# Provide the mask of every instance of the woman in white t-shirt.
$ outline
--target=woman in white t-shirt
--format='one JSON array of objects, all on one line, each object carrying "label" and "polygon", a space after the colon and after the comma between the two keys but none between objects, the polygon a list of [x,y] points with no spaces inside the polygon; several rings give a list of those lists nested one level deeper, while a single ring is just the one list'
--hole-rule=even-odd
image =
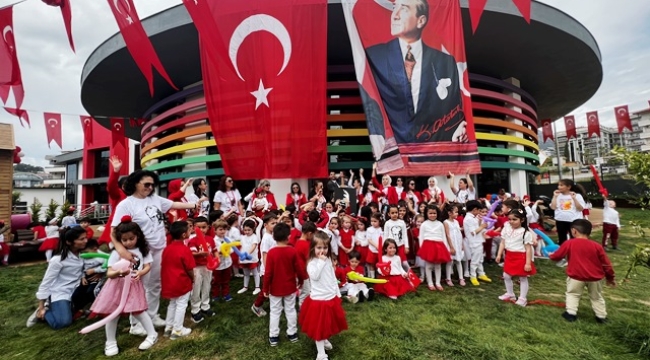
[{"label": "woman in white t-shirt", "polygon": [[185,196],[188,203],[200,203],[199,209],[197,213],[192,214],[192,217],[208,217],[210,210],[209,198],[207,194],[207,184],[205,180],[201,178],[193,179],[192,185],[194,192]]},{"label": "woman in white t-shirt", "polygon": [[[165,327],[165,322],[158,314],[160,301],[161,283],[160,277],[162,252],[166,246],[165,215],[170,209],[198,210],[199,203],[172,202],[155,194],[155,188],[159,183],[159,178],[157,174],[151,171],[139,170],[128,176],[123,188],[128,198],[120,202],[116,208],[111,226],[111,241],[120,257],[133,262],[135,257],[115,237],[115,228],[120,224],[121,220],[125,215],[129,215],[141,228],[146,239],[153,258],[150,272],[142,280],[145,288],[149,312],[155,327]],[[147,333],[140,324],[134,324],[129,332],[134,335],[143,335]]]},{"label": "woman in white t-shirt", "polygon": [[236,187],[233,178],[229,176],[223,176],[220,180],[219,189],[215,195],[213,201],[214,205],[213,210],[222,210],[225,214],[231,211],[241,216],[244,216],[243,207],[241,201],[242,198],[240,193]]},{"label": "woman in white t-shirt", "polygon": [[566,241],[570,232],[571,224],[574,220],[583,218],[582,211],[586,205],[583,197],[584,191],[580,185],[575,184],[572,180],[566,179],[561,179],[558,183],[558,189],[554,191],[554,194],[550,204],[551,209],[555,211],[554,217],[556,225],[556,229],[558,234],[558,240],[560,245]]},{"label": "woman in white t-shirt", "polygon": [[475,188],[469,174],[466,175],[466,177],[459,179],[458,188],[454,187],[454,174],[451,172],[449,172],[450,186],[452,193],[456,195],[456,202],[459,203],[464,204],[468,201],[476,199],[475,192]]}]

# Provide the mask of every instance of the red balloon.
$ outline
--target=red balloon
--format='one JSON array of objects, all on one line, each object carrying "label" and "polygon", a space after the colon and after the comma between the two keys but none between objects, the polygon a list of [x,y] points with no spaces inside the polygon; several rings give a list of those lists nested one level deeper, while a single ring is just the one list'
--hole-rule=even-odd
[{"label": "red balloon", "polygon": [[22,153],[20,152],[22,151],[21,147],[17,146],[16,145],[13,156],[13,163],[16,164],[20,164],[21,162]]}]

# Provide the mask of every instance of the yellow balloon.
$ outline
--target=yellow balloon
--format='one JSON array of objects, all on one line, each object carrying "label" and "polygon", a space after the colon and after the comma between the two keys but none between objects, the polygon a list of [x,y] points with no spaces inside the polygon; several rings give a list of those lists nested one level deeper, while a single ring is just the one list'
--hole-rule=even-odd
[{"label": "yellow balloon", "polygon": [[354,271],[352,271],[347,273],[347,276],[349,280],[355,281],[359,281],[369,283],[379,284],[383,284],[388,282],[388,280],[384,279],[376,279],[365,277],[358,273]]},{"label": "yellow balloon", "polygon": [[222,243],[220,249],[222,256],[226,257],[230,256],[231,251],[232,247],[235,247],[240,246],[240,242],[238,241],[233,241],[235,242],[227,243]]}]

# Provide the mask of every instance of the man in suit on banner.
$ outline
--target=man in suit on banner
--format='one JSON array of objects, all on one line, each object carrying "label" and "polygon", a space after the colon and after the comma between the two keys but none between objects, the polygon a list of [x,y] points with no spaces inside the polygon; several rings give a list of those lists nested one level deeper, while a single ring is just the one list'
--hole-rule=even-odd
[{"label": "man in suit on banner", "polygon": [[[430,152],[445,152],[450,143],[467,143],[466,123],[462,103],[457,65],[453,57],[426,45],[422,40],[422,32],[430,20],[428,0],[396,0],[391,17],[391,34],[396,38],[388,42],[372,46],[366,49],[366,54],[394,136],[394,140],[403,154],[424,155]],[[384,135],[382,126],[375,126],[375,135]],[[421,161],[432,160],[426,156]],[[409,161],[418,161],[411,157]],[[386,139],[387,144],[393,139]]]}]

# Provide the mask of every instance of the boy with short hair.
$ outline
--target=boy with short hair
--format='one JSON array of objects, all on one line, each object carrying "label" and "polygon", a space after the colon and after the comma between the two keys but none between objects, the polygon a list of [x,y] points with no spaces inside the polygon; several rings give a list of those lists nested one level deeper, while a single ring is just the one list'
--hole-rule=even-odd
[{"label": "boy with short hair", "polygon": [[[264,233],[260,245],[260,252],[262,256],[260,270],[260,276],[264,276],[267,255],[270,250],[277,245],[273,237],[273,230],[277,223],[277,216],[273,213],[267,213],[263,219]],[[263,292],[260,292],[251,308],[252,311],[259,317],[267,315],[262,306],[266,298]]]},{"label": "boy with short hair", "polygon": [[200,232],[204,235],[204,239],[200,240],[198,235],[189,240],[188,246],[194,257],[196,265],[193,271],[194,275],[194,282],[190,300],[192,320],[196,323],[202,322],[205,316],[214,316],[215,314],[210,308],[210,299],[212,276],[212,271],[207,269],[207,265],[210,254],[215,252],[215,243],[213,238],[206,235],[209,230],[209,226],[208,219],[204,217],[197,217],[194,221],[194,226],[195,232]]},{"label": "boy with short hair", "polygon": [[267,253],[263,289],[264,296],[270,298],[270,309],[269,342],[271,346],[277,346],[279,342],[279,336],[280,330],[279,326],[280,316],[283,310],[287,321],[287,338],[292,342],[298,342],[297,315],[295,306],[296,292],[296,279],[298,279],[298,287],[308,277],[305,266],[300,259],[295,248],[288,246],[290,227],[284,223],[278,223],[273,229],[273,235],[276,245]]},{"label": "boy with short hair", "polygon": [[190,233],[187,221],[176,221],[170,225],[169,231],[172,239],[171,243],[163,250],[161,265],[161,298],[170,299],[167,311],[166,322],[166,326],[164,332],[164,336],[170,336],[171,341],[191,334],[191,329],[183,327],[183,322],[194,280],[194,274],[193,270],[196,266],[195,260],[189,248],[185,245],[185,241],[189,238]]},{"label": "boy with short hair", "polygon": [[86,230],[87,235],[87,239],[89,240],[93,239],[94,233],[93,229],[90,226],[91,222],[89,218],[87,217],[85,217],[80,220],[79,221],[79,225],[85,230]]},{"label": "boy with short hair", "polygon": [[475,287],[480,285],[477,279],[487,282],[491,282],[484,272],[483,263],[484,259],[483,252],[484,251],[483,244],[485,240],[482,233],[487,227],[487,223],[485,222],[480,223],[478,215],[483,206],[478,200],[470,200],[466,204],[467,213],[463,224],[465,236],[468,240],[471,255],[470,272],[470,281]]},{"label": "boy with short hair", "polygon": [[[296,250],[300,259],[302,262],[305,270],[309,259],[309,253],[312,239],[317,229],[315,224],[310,221],[306,221],[302,226],[302,233],[299,239],[295,243],[294,247]],[[303,303],[305,299],[306,299],[310,292],[311,288],[309,279],[305,279],[301,288],[299,296],[299,308]]]},{"label": "boy with short hair", "polygon": [[230,294],[230,287],[231,273],[232,259],[230,255],[231,249],[228,256],[224,256],[220,250],[225,242],[226,233],[229,227],[226,221],[222,219],[218,219],[213,224],[214,231],[215,235],[214,240],[215,247],[214,248],[218,253],[220,261],[218,268],[213,272],[212,289],[212,293],[213,301],[219,301],[220,295],[225,302],[229,302],[233,299]]},{"label": "boy with short hair", "polygon": [[[368,287],[363,281],[348,280],[347,282],[342,290],[347,291],[348,300],[353,303],[362,302],[365,300],[371,301],[374,297],[374,290]],[[351,272],[355,272],[362,276],[365,276],[364,271],[364,267],[360,266],[361,260],[361,254],[355,250],[348,253],[349,265],[343,270],[346,275]]]},{"label": "boy with short hair", "polygon": [[611,241],[612,249],[614,250],[618,250],[618,242],[620,223],[620,219],[618,211],[615,210],[616,206],[616,202],[612,200],[608,200],[606,196],[603,196],[604,200],[603,217],[603,227],[602,246],[606,249],[608,234]]},{"label": "boy with short hair", "polygon": [[589,221],[582,219],[577,219],[572,222],[570,231],[572,238],[562,244],[558,250],[550,255],[550,260],[559,261],[568,256],[567,277],[566,310],[562,315],[567,321],[572,322],[576,320],[579,303],[583,290],[586,286],[591,302],[592,308],[595,313],[597,322],[602,323],[607,321],[607,317],[605,301],[602,295],[602,279],[606,277],[608,286],[616,287],[614,270],[602,246],[588,238],[593,227]]}]

